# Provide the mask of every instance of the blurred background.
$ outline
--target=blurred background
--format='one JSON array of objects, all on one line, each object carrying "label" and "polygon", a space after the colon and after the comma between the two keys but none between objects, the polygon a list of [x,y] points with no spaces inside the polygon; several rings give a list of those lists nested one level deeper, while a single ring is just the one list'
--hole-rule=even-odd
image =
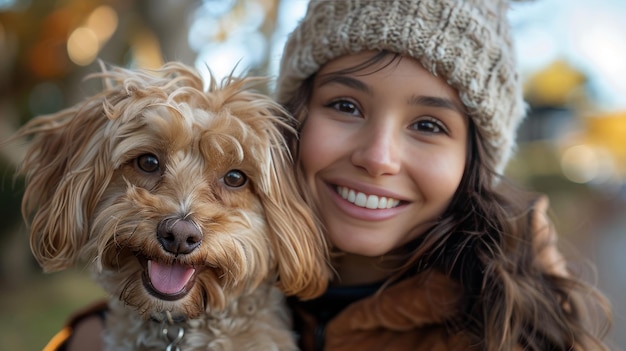
[{"label": "blurred background", "polygon": [[[583,267],[595,266],[586,277],[605,292],[614,305],[614,327],[610,336],[616,350],[626,348],[626,201],[626,0],[541,0],[514,2],[510,14],[516,39],[520,68],[526,84],[526,98],[530,106],[529,115],[519,133],[519,151],[506,172],[515,182],[548,195],[564,252]],[[85,75],[99,70],[97,60],[127,67],[156,68],[166,61],[177,60],[195,66],[206,75],[208,65],[218,78],[228,74],[238,61],[237,72],[275,76],[285,38],[306,10],[306,0],[0,0],[0,140],[4,140],[32,116],[54,112],[80,101],[99,88],[96,81],[82,81]],[[23,181],[13,176],[14,169],[22,154],[22,144],[0,147],[0,341],[0,350],[40,350],[73,311],[103,296],[102,291],[90,281],[87,270],[83,268],[43,275],[30,254],[27,237],[19,210]]]}]

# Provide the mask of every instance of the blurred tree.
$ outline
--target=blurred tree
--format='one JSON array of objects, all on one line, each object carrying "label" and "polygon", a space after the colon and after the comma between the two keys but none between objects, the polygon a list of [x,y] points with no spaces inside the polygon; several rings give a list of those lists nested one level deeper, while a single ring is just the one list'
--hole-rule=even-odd
[{"label": "blurred tree", "polygon": [[580,102],[580,98],[585,98],[584,88],[587,78],[581,71],[575,68],[565,60],[557,60],[552,62],[544,68],[531,75],[525,82],[525,96],[527,101],[535,108],[542,107],[565,107],[570,105],[575,102]]}]

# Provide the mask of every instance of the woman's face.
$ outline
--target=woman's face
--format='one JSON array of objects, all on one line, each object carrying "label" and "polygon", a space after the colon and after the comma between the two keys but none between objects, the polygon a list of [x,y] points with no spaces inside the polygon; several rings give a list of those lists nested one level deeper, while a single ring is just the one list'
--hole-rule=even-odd
[{"label": "woman's face", "polygon": [[369,52],[360,54],[340,57],[323,66],[315,78],[307,118],[303,126],[300,142],[300,158],[307,183],[318,206],[330,240],[338,248],[347,253],[369,256],[379,256],[410,241],[432,226],[449,204],[461,180],[466,160],[468,121],[462,110],[463,106],[455,90],[440,79],[427,72],[416,60],[404,57],[389,64],[390,56],[361,71],[344,74],[336,72],[351,68],[375,55]]}]

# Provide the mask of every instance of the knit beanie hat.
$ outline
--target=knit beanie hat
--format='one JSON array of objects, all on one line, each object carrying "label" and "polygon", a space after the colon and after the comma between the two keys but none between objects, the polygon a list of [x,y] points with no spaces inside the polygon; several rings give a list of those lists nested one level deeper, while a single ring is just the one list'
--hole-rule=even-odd
[{"label": "knit beanie hat", "polygon": [[283,54],[276,89],[276,99],[286,105],[296,94],[302,82],[320,69],[322,65],[337,57],[369,50],[386,50],[416,59],[433,74],[440,77],[457,90],[461,99],[480,134],[480,139],[487,151],[487,164],[498,173],[502,172],[515,147],[516,129],[525,115],[525,107],[520,79],[516,71],[516,64],[507,17],[508,1],[504,0],[311,0],[305,16],[288,38]]}]

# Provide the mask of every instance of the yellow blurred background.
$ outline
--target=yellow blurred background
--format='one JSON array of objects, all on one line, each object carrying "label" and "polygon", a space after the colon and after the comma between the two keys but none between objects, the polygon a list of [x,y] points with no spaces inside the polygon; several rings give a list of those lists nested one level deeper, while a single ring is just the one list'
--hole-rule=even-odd
[{"label": "yellow blurred background", "polygon": [[[622,268],[626,265],[626,143],[626,63],[626,26],[617,14],[626,14],[626,1],[600,0],[591,3],[581,0],[544,0],[535,2],[515,2],[511,12],[521,71],[524,76],[529,115],[519,132],[519,150],[506,172],[514,181],[528,188],[548,194],[564,251],[583,268],[591,262],[598,268],[586,276],[603,290],[614,304],[615,322],[611,337],[617,349],[626,349],[626,274]],[[99,89],[94,82],[82,81],[86,74],[98,71],[98,60],[127,67],[156,68],[166,61],[177,60],[195,66],[205,75],[207,64],[218,78],[230,72],[238,61],[238,71],[275,76],[285,37],[304,13],[305,0],[0,0],[0,140],[6,139],[21,125],[34,116],[54,112],[74,104]],[[23,181],[12,176],[22,153],[21,145],[0,148],[0,341],[0,350],[39,350],[61,326],[71,312],[103,296],[102,290],[89,279],[88,270],[82,267],[60,273],[43,275],[30,254],[27,235],[19,211]]]}]

